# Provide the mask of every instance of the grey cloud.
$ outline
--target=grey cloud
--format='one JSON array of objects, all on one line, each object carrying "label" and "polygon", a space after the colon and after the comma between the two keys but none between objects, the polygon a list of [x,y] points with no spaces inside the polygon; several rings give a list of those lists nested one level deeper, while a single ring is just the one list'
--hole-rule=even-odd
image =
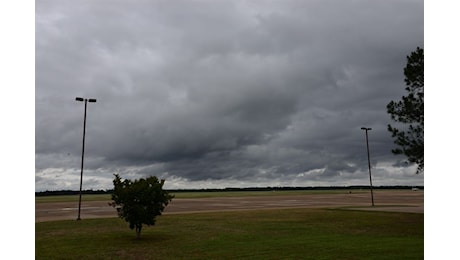
[{"label": "grey cloud", "polygon": [[[362,126],[372,127],[370,142],[374,166],[383,165],[390,171],[401,158],[391,154],[392,141],[386,127],[390,120],[385,109],[388,102],[404,94],[403,70],[406,56],[418,46],[423,46],[423,1],[374,2],[364,1],[249,1],[181,1],[177,2],[159,1],[113,2],[108,6],[105,2],[83,1],[51,1],[36,3],[36,175],[47,179],[51,174],[51,169],[78,169],[83,117],[83,103],[74,101],[75,96],[94,97],[99,101],[88,105],[86,167],[109,181],[115,171],[136,177],[151,173],[182,181],[198,182],[208,180],[216,180],[241,183],[286,182],[344,183],[366,174],[367,161]],[[91,182],[99,186],[111,182],[98,179]],[[389,182],[399,182],[394,175]]]}]

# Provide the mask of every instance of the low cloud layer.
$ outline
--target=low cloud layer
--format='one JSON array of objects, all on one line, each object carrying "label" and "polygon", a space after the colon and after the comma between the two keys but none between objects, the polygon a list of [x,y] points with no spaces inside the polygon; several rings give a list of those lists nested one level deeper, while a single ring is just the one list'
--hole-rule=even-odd
[{"label": "low cloud layer", "polygon": [[166,178],[166,185],[171,188],[199,188],[266,186],[367,185],[368,179],[365,134],[360,127],[373,127],[369,134],[374,185],[423,185],[423,175],[415,175],[415,168],[401,163],[405,158],[392,155],[393,142],[386,126],[391,122],[386,110],[386,104],[405,95],[403,70],[407,56],[418,46],[423,47],[423,1],[240,1],[95,1],[48,1],[36,3],[36,31],[35,146],[36,190],[79,189],[84,103],[74,101],[77,96],[97,99],[97,103],[88,103],[85,156],[84,189],[110,189],[114,172],[126,178],[137,178],[150,175]]}]

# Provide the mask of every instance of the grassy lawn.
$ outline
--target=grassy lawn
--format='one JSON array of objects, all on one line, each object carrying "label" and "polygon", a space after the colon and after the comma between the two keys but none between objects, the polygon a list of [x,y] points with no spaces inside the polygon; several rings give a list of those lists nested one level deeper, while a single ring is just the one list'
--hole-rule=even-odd
[{"label": "grassy lawn", "polygon": [[[41,203],[60,202],[71,202],[78,201],[79,199],[79,195],[58,195],[54,196],[43,196],[35,197],[35,203]],[[111,200],[111,195],[109,194],[83,194],[82,197],[82,201],[102,201]]]},{"label": "grassy lawn", "polygon": [[[226,191],[208,192],[204,191],[196,192],[170,192],[175,195],[175,198],[200,198],[223,197],[233,197],[256,196],[268,196],[291,195],[298,195],[321,194],[340,194],[347,193],[347,190],[294,190],[290,191]],[[35,197],[35,203],[63,202],[78,201],[79,195],[57,195],[55,196],[45,196]],[[111,200],[111,194],[90,194],[92,195],[82,194],[82,201],[102,201]],[[353,190],[353,193],[369,192],[370,191],[364,190]]]},{"label": "grassy lawn", "polygon": [[342,210],[310,209],[281,209],[271,210],[187,214],[169,214],[159,217],[155,226],[144,228],[140,239],[135,239],[135,232],[129,229],[126,222],[117,218],[35,223],[35,250],[36,259],[424,259],[424,214],[377,212]]},{"label": "grassy lawn", "polygon": [[[348,192],[348,190],[285,190],[281,191],[229,191],[207,192],[173,192],[176,198],[199,198],[222,197],[238,197],[261,196],[269,196],[292,195],[302,195],[325,194],[343,194]],[[355,190],[354,193],[369,192],[366,190]]]}]

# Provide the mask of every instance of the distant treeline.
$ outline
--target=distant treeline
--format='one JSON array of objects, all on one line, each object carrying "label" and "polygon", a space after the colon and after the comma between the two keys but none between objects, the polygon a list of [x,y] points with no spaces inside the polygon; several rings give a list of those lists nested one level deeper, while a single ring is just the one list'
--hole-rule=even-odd
[{"label": "distant treeline", "polygon": [[[62,195],[78,195],[80,191],[66,190],[47,191],[49,190],[45,191],[35,192],[35,196],[43,196]],[[113,190],[82,190],[82,194],[111,194]]]},{"label": "distant treeline", "polygon": [[[369,186],[324,186],[320,187],[259,187],[237,188],[211,189],[172,189],[166,190],[169,192],[220,192],[249,191],[285,191],[314,190],[354,190],[369,189]],[[35,196],[42,196],[65,195],[78,195],[80,191],[66,190],[59,190],[57,191],[45,191],[35,192]],[[422,189],[425,187],[423,186],[374,186],[373,189],[414,189],[412,188]],[[110,194],[114,191],[111,189],[109,190],[86,190],[82,191],[82,194]]]}]

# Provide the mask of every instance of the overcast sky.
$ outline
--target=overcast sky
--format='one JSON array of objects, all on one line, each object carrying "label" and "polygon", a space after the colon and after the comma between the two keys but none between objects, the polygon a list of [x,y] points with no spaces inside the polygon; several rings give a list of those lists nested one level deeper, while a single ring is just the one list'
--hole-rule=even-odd
[{"label": "overcast sky", "polygon": [[386,104],[406,94],[403,71],[407,56],[418,46],[424,48],[424,4],[422,0],[374,1],[356,0],[278,1],[242,0],[220,1],[211,0],[189,1],[74,1],[51,0],[35,2],[35,190],[79,189],[84,111],[84,103],[75,101],[75,97],[96,98],[97,103],[88,103],[83,189],[111,189],[113,174],[132,179],[153,175],[166,179],[166,188],[203,188],[289,186],[330,186],[369,185],[369,177],[365,133],[360,127],[371,127],[369,142],[374,185],[424,185],[424,174],[415,175],[416,167],[404,164],[405,158],[391,154],[394,145],[386,124],[393,123],[386,111]]}]

